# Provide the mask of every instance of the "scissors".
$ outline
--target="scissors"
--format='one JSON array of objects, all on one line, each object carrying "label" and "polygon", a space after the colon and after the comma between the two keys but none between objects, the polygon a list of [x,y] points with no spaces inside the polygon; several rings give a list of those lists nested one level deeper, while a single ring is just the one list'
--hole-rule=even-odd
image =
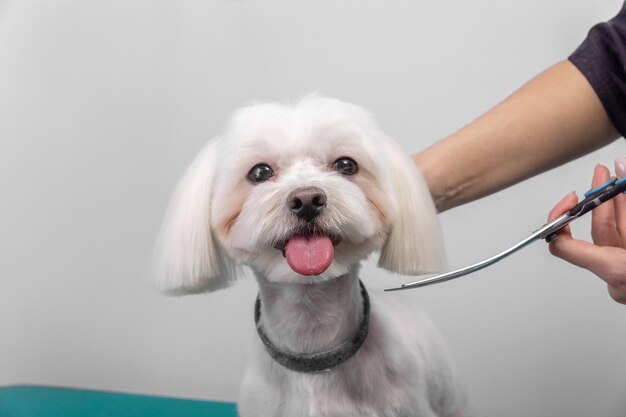
[{"label": "scissors", "polygon": [[585,198],[581,201],[573,208],[553,221],[543,226],[524,239],[502,252],[496,255],[474,264],[449,272],[413,282],[403,284],[399,287],[387,289],[384,291],[396,291],[422,287],[451,280],[480,270],[496,263],[537,240],[543,239],[549,242],[558,237],[557,232],[576,219],[581,217],[585,214],[621,193],[626,193],[626,177],[619,179],[616,177],[611,177],[608,181],[601,185],[588,191],[584,195]]}]

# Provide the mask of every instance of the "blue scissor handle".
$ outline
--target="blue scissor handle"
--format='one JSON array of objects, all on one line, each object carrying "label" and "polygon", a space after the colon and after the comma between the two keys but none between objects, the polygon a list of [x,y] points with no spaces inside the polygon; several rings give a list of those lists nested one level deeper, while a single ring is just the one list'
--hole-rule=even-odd
[{"label": "blue scissor handle", "polygon": [[619,179],[615,177],[611,177],[607,182],[595,188],[591,189],[585,193],[585,198],[569,211],[568,215],[579,217],[585,214],[601,204],[613,198],[618,194],[626,192],[626,178]]},{"label": "blue scissor handle", "polygon": [[588,190],[584,195],[585,197],[589,197],[593,195],[603,191],[610,186],[616,183],[617,179],[618,178],[612,177],[603,184],[595,188]]}]

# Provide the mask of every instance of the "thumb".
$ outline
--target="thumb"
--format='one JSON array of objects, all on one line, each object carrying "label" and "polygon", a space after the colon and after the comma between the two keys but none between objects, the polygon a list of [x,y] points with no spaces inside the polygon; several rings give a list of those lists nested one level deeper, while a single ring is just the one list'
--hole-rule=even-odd
[{"label": "thumb", "polygon": [[578,198],[575,193],[576,192],[571,192],[556,204],[550,212],[548,217],[548,221],[554,220],[558,217],[574,207],[578,202]]}]

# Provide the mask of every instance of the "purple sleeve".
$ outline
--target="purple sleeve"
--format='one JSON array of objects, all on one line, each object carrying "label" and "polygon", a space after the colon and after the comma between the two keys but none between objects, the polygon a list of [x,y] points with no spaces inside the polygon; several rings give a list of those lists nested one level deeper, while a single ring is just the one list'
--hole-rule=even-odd
[{"label": "purple sleeve", "polygon": [[580,70],[590,83],[598,96],[614,126],[622,136],[626,137],[626,2],[618,15],[607,22],[598,24],[591,29],[586,39],[581,45],[568,59]]}]

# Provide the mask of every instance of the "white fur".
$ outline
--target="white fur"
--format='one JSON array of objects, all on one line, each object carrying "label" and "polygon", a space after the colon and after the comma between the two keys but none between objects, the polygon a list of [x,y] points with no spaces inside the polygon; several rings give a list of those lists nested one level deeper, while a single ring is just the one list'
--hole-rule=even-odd
[{"label": "white fur", "polygon": [[220,252],[210,230],[210,210],[211,188],[214,180],[217,162],[217,142],[211,142],[203,149],[180,181],[168,208],[158,241],[157,266],[157,285],[164,292],[174,294],[188,294],[213,290],[227,286],[226,280],[234,275],[234,268],[231,261],[225,258]]},{"label": "white fur", "polygon": [[398,206],[396,219],[379,258],[379,266],[394,272],[410,275],[439,272],[445,263],[442,239],[436,219],[436,209],[430,195],[426,182],[418,171],[415,163],[392,143],[388,141],[384,150],[389,161],[395,161],[390,170],[391,180],[395,199]]},{"label": "white fur", "polygon": [[[359,263],[373,251],[381,250],[379,265],[389,270],[406,274],[437,271],[443,264],[443,249],[435,210],[425,183],[412,161],[396,144],[376,127],[370,115],[360,107],[318,95],[310,95],[291,106],[261,102],[238,110],[224,136],[210,143],[187,171],[171,202],[159,239],[159,285],[165,292],[179,294],[209,291],[229,286],[236,274],[236,264],[249,266],[257,276],[262,304],[261,325],[270,339],[282,350],[304,353],[318,352],[338,346],[355,331],[362,319],[362,299],[358,282]],[[389,294],[385,302],[372,294],[371,324],[367,339],[356,355],[335,369],[317,374],[302,374],[288,370],[270,359],[259,339],[255,338],[253,359],[244,378],[239,406],[242,417],[258,416],[459,416],[465,399],[441,338],[429,321],[400,310]],[[326,207],[315,223],[327,234],[340,237],[331,266],[319,276],[302,276],[293,271],[275,245],[288,239],[301,223],[289,210],[286,197],[296,188],[315,185],[327,195]],[[276,176],[256,185],[245,179],[250,169],[258,163],[268,163]],[[358,162],[359,173],[346,177],[331,168],[335,159],[348,156]]]}]

